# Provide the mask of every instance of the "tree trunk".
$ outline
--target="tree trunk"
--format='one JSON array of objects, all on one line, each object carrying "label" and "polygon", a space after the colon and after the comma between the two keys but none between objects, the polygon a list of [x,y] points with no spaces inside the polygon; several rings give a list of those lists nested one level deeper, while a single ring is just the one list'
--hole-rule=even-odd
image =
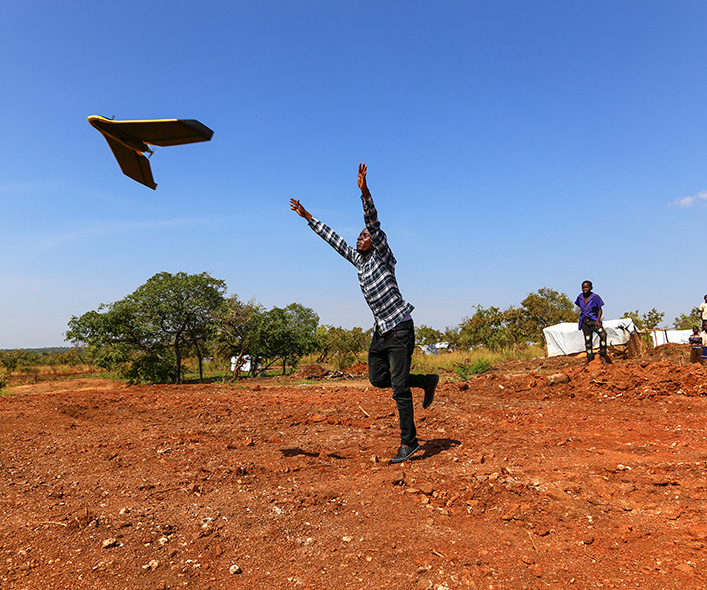
[{"label": "tree trunk", "polygon": [[179,344],[179,336],[175,336],[175,343],[174,347],[175,349],[176,367],[175,384],[181,384],[181,350]]},{"label": "tree trunk", "polygon": [[244,358],[243,360],[245,350],[245,346],[241,344],[241,348],[237,358],[233,372],[233,375],[231,381],[234,382],[236,381],[240,371],[241,366],[244,364]]},{"label": "tree trunk", "polygon": [[190,336],[195,348],[197,356],[199,368],[199,382],[203,384],[203,355],[200,347],[198,343],[198,340],[192,328],[189,329]]}]

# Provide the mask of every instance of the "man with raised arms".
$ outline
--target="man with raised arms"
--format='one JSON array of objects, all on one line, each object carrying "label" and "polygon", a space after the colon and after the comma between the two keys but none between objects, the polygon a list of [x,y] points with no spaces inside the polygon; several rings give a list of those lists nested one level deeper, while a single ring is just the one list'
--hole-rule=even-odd
[{"label": "man with raised arms", "polygon": [[400,292],[395,275],[396,260],[388,244],[386,234],[381,230],[376,209],[366,182],[367,168],[364,162],[358,167],[358,185],[360,189],[365,226],[358,237],[355,249],[349,246],[343,238],[308,212],[297,199],[290,199],[291,209],[308,221],[310,227],[339,253],[356,267],[360,286],[364,297],[374,316],[374,332],[368,356],[369,378],[372,385],[379,388],[391,387],[398,411],[401,435],[401,445],[391,463],[398,463],[408,460],[420,447],[416,434],[411,387],[422,388],[424,392],[423,408],[428,408],[432,403],[439,378],[437,374],[419,375],[410,373],[412,355],[415,345],[414,326],[411,314],[413,306],[404,300]]}]

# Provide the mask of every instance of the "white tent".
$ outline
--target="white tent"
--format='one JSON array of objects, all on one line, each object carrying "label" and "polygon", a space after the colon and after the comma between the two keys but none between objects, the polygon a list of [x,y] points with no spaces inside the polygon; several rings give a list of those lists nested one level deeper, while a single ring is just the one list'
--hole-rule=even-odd
[{"label": "white tent", "polygon": [[422,349],[425,354],[432,355],[436,355],[440,349],[449,349],[449,342],[437,342],[439,343],[428,345],[423,345],[421,344],[416,346]]},{"label": "white tent", "polygon": [[[543,330],[547,348],[547,353],[549,357],[573,354],[585,351],[583,332],[578,327],[577,321],[572,323],[563,323],[548,327]],[[639,331],[629,317],[616,320],[607,320],[602,322],[603,326],[607,333],[607,345],[627,344],[631,333]],[[596,350],[599,346],[599,336],[595,333],[593,339],[593,346]]]},{"label": "white tent", "polygon": [[651,334],[654,346],[658,346],[670,343],[674,343],[685,344],[689,343],[689,337],[693,333],[692,329],[682,330],[672,330],[654,329]]}]

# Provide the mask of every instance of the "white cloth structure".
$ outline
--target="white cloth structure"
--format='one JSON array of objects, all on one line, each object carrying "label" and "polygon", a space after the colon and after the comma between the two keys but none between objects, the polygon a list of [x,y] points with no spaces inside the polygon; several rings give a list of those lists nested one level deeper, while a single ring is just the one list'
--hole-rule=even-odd
[{"label": "white cloth structure", "polygon": [[[547,347],[547,353],[549,357],[574,354],[585,351],[584,336],[577,323],[563,323],[547,327],[543,331]],[[607,342],[609,346],[627,343],[632,332],[639,332],[631,318],[623,318],[616,320],[606,320],[602,322],[604,328],[607,333]],[[599,348],[599,336],[595,333],[593,337],[593,348]]]},{"label": "white cloth structure", "polygon": [[449,349],[449,342],[437,342],[439,343],[428,345],[416,345],[426,354],[428,354],[437,355],[440,349]]},{"label": "white cloth structure", "polygon": [[654,329],[651,333],[654,347],[669,343],[688,344],[689,342],[689,338],[693,333],[692,329],[682,330],[670,330]]}]

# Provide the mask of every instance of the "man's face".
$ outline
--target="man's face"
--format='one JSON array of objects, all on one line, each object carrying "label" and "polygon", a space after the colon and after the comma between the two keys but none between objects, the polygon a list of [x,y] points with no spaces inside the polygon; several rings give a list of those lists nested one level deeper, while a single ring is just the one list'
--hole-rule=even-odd
[{"label": "man's face", "polygon": [[372,250],[372,244],[370,234],[367,228],[364,228],[357,239],[356,248],[359,253],[364,255],[368,253]]},{"label": "man's face", "polygon": [[592,287],[589,283],[585,282],[583,283],[582,284],[582,292],[585,294],[591,293]]}]

